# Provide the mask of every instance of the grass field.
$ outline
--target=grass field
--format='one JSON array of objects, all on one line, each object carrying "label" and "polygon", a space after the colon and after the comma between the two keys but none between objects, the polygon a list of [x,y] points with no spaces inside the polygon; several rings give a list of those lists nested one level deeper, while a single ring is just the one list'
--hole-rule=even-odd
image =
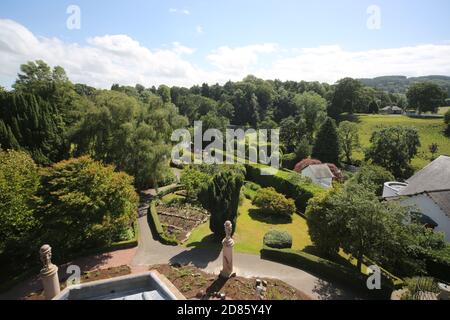
[{"label": "grass field", "polygon": [[[361,144],[364,149],[370,145],[370,138],[373,132],[379,128],[396,125],[411,126],[415,127],[419,132],[421,144],[418,155],[412,160],[412,165],[415,170],[423,169],[431,160],[431,155],[427,147],[433,143],[437,143],[439,146],[438,154],[445,155],[450,155],[450,139],[442,134],[445,128],[443,119],[422,119],[410,118],[405,116],[387,115],[359,115],[356,120],[360,129]],[[364,153],[362,150],[354,153],[354,158],[361,161],[364,157]]]},{"label": "grass field", "polygon": [[[244,253],[259,254],[263,246],[263,237],[270,229],[275,229],[288,231],[293,236],[293,249],[297,250],[301,250],[312,244],[308,232],[308,228],[305,219],[298,215],[293,216],[292,222],[278,222],[278,224],[274,224],[267,221],[255,214],[256,207],[252,205],[251,200],[245,199],[239,210],[239,214],[237,224],[237,229],[234,238],[236,243],[235,250]],[[208,222],[195,229],[185,246],[190,246],[201,243],[203,239],[207,239],[211,233]],[[204,245],[208,245],[206,242]]]}]

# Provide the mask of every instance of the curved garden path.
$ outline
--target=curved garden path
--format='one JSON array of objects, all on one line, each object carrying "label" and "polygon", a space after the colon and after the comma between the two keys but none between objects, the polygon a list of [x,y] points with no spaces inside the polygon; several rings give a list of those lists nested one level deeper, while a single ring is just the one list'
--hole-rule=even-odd
[{"label": "curved garden path", "polygon": [[[304,271],[281,264],[261,259],[260,256],[240,253],[234,253],[234,264],[237,275],[245,277],[260,277],[275,278],[283,281],[316,299],[356,299],[360,298],[352,292],[339,287],[316,277]],[[140,217],[139,222],[140,234],[139,245],[136,253],[131,263],[135,267],[141,267],[159,264],[175,263],[184,264],[190,263],[195,266],[209,273],[219,274],[221,269],[222,259],[221,253],[219,249],[209,248],[189,248],[169,246],[164,245],[154,239],[146,217]]]}]

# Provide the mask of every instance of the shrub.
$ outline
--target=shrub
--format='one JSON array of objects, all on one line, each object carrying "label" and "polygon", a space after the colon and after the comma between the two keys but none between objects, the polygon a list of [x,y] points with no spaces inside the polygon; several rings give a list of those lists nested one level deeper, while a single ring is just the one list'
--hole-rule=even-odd
[{"label": "shrub", "polygon": [[282,167],[285,168],[290,169],[294,168],[296,160],[297,160],[297,155],[294,153],[290,153],[288,154],[284,154],[282,158]]},{"label": "shrub", "polygon": [[133,178],[124,173],[116,172],[114,167],[106,166],[87,157],[82,157],[61,162],[43,171],[41,178],[41,186],[37,193],[39,206],[37,210],[38,218],[42,226],[41,234],[43,243],[51,243],[55,248],[55,252],[69,255],[80,250],[101,246],[110,245],[111,243],[129,239],[121,239],[121,235],[127,234],[126,230],[131,228],[137,216],[138,197],[133,186]]},{"label": "shrub", "polygon": [[288,197],[294,199],[297,210],[305,212],[308,201],[316,195],[326,192],[324,189],[311,183],[293,171],[289,171],[279,170],[277,174],[273,175],[266,175],[261,172],[265,169],[265,165],[256,164],[246,165],[247,173],[246,179],[254,182],[264,187],[273,187],[278,192]]},{"label": "shrub", "polygon": [[257,184],[252,182],[248,182],[244,185],[243,192],[244,196],[248,199],[252,200],[255,198],[257,191],[258,191],[262,188]]},{"label": "shrub", "polygon": [[280,249],[288,249],[292,248],[292,236],[286,231],[272,230],[265,234],[263,241],[264,245],[271,248]]},{"label": "shrub", "polygon": [[296,211],[295,203],[293,199],[288,199],[283,195],[277,192],[274,188],[270,187],[270,188],[261,189],[258,193],[254,199],[253,203],[261,209],[265,213],[269,214],[273,214],[287,216],[292,216]]}]

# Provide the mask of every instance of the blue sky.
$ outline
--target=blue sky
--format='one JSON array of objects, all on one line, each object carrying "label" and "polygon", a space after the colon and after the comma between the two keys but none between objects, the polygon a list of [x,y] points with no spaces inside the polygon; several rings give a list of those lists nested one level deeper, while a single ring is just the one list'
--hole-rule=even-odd
[{"label": "blue sky", "polygon": [[[131,0],[59,1],[1,0],[0,6],[0,56],[1,60],[0,85],[9,86],[14,79],[19,64],[29,59],[42,58],[53,64],[61,64],[75,80],[107,88],[113,81],[129,83],[140,81],[145,84],[158,83],[188,85],[199,82],[222,82],[229,79],[236,80],[248,73],[267,78],[318,80],[332,82],[343,76],[372,76],[400,73],[411,76],[435,73],[450,75],[449,47],[450,43],[450,0],[389,0],[333,0],[302,1],[298,0],[157,1]],[[78,5],[81,11],[81,30],[69,30],[65,24],[69,16],[66,12],[68,5]],[[372,4],[380,9],[381,28],[373,30],[366,26],[371,15],[366,12]],[[27,42],[34,44],[27,53],[23,48]],[[99,68],[88,68],[94,64]]]}]

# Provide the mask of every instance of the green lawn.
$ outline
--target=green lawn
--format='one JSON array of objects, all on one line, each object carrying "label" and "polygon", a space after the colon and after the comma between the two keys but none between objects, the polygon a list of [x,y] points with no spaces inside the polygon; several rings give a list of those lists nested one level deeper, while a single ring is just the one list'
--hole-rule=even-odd
[{"label": "green lawn", "polygon": [[[251,200],[245,199],[242,205],[239,209],[239,214],[237,222],[237,229],[234,238],[236,243],[235,247],[236,251],[245,253],[258,254],[263,246],[263,237],[270,229],[276,229],[288,231],[293,236],[293,249],[297,250],[301,250],[312,244],[308,232],[308,228],[305,219],[298,215],[293,216],[292,222],[278,221],[277,224],[273,224],[268,221],[266,222],[264,218],[258,215],[256,207],[252,205]],[[208,222],[194,230],[189,240],[185,245],[189,247],[200,245],[209,245],[202,239],[208,239],[211,234]]]},{"label": "green lawn", "polygon": [[[405,116],[385,115],[359,115],[357,120],[360,131],[361,144],[364,148],[369,146],[371,134],[376,130],[383,127],[397,125],[413,126],[418,129],[422,146],[420,147],[418,155],[412,160],[412,165],[415,170],[419,170],[426,166],[431,160],[431,155],[427,147],[433,143],[437,143],[439,146],[438,154],[443,154],[450,155],[450,138],[443,135],[443,133],[445,126],[443,119],[422,119],[410,118]],[[365,157],[363,151],[354,152],[355,159],[361,160]]]}]

